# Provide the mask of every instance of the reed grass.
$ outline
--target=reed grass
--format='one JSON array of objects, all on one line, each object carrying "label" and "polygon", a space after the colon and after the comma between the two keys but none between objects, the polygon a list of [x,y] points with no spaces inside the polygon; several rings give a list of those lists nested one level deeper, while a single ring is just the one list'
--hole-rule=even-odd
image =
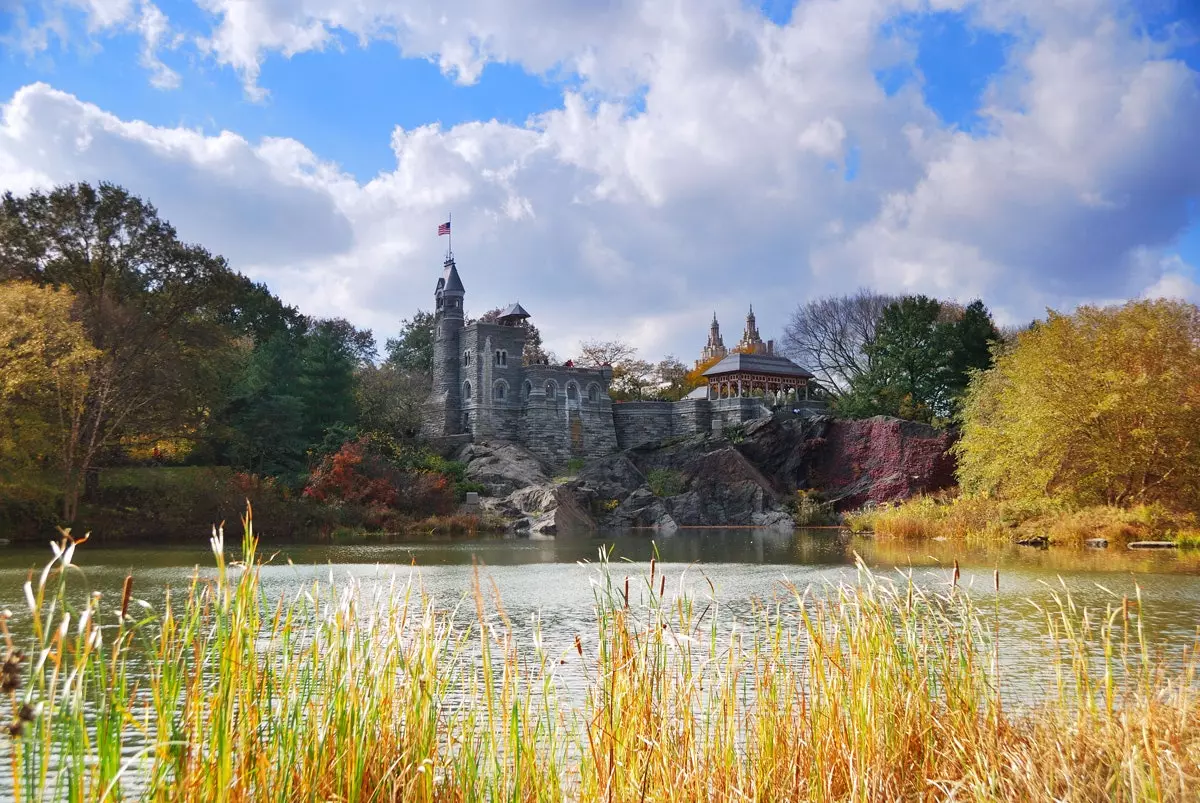
[{"label": "reed grass", "polygon": [[[922,591],[910,578],[882,579],[860,565],[856,582],[816,589],[788,588],[744,622],[735,621],[708,595],[691,593],[652,562],[647,576],[620,581],[602,556],[595,575],[595,628],[557,651],[546,645],[536,621],[528,632],[511,624],[497,592],[476,575],[475,590],[456,607],[441,607],[422,593],[418,581],[365,586],[353,581],[317,583],[272,603],[261,588],[257,545],[248,516],[239,561],[230,561],[220,530],[212,538],[215,570],[197,574],[186,594],[152,611],[136,601],[132,577],[117,602],[93,595],[73,607],[71,587],[79,544],[64,536],[51,563],[28,583],[29,634],[10,633],[8,618],[0,621],[6,659],[1,682],[14,717],[8,759],[16,800],[292,801],[501,800],[1134,800],[1194,799],[1200,783],[1200,716],[1194,644],[1163,662],[1140,628],[1140,598],[1116,600],[1104,613],[1078,609],[1065,593],[1044,611],[1049,688],[1040,697],[1014,701],[1004,694],[999,610],[978,609],[952,576],[943,592]],[[568,675],[584,690],[572,704]]]},{"label": "reed grass", "polygon": [[1050,543],[1081,546],[1086,539],[1101,538],[1117,544],[1144,539],[1177,540],[1194,531],[1197,521],[1195,514],[1170,511],[1157,504],[1122,507],[1102,505],[1078,507],[1053,499],[1024,502],[969,495],[952,495],[947,497],[921,496],[901,502],[881,505],[845,514],[845,525],[855,532],[871,532],[879,536],[910,540],[937,538],[972,541],[1014,541],[1043,538]]}]

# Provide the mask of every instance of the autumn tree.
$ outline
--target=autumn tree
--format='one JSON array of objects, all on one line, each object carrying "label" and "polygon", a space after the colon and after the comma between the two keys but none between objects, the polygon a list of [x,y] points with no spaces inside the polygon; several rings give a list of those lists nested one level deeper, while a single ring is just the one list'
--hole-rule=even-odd
[{"label": "autumn tree", "polygon": [[1127,504],[1158,501],[1182,509],[1200,508],[1200,308],[1182,301],[1133,301],[1119,307],[1082,307],[1070,316],[1051,312],[1046,320],[1016,335],[1015,343],[999,352],[993,369],[973,375],[965,400],[962,437],[957,446],[960,482],[965,490],[1024,500],[1051,496],[1077,503]]},{"label": "autumn tree", "polygon": [[687,373],[686,378],[686,383],[689,387],[689,391],[696,388],[707,384],[708,380],[703,373],[708,370],[720,362],[724,358],[719,356],[714,356],[697,364],[694,368]]},{"label": "autumn tree", "polygon": [[590,367],[610,367],[612,371],[609,394],[614,400],[623,401],[643,398],[652,389],[654,378],[654,365],[638,357],[636,348],[620,340],[590,340],[581,342],[579,355],[574,361],[581,366]]},{"label": "autumn tree", "polygon": [[101,353],[89,341],[81,323],[73,317],[74,295],[67,289],[42,288],[28,281],[0,282],[0,487],[22,485],[23,474],[40,471],[39,457],[58,467],[63,493],[63,519],[71,521],[83,474],[88,465],[95,429],[87,426],[89,382],[100,363]]}]

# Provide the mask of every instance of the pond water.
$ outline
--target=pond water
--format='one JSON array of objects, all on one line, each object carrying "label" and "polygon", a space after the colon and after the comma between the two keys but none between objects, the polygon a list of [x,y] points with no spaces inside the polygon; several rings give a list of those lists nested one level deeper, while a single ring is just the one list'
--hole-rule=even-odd
[{"label": "pond water", "polygon": [[[538,612],[548,641],[571,645],[575,633],[593,630],[591,580],[599,549],[610,550],[613,575],[641,577],[655,553],[672,586],[683,575],[696,593],[709,594],[709,580],[726,613],[747,612],[754,601],[768,601],[785,592],[785,583],[818,586],[854,579],[856,554],[874,571],[896,577],[895,570],[910,571],[918,584],[929,589],[948,588],[955,559],[961,567],[961,583],[990,615],[997,607],[1004,627],[1000,637],[1017,657],[1045,636],[1044,616],[1035,605],[1052,605],[1054,593],[1069,590],[1077,604],[1100,611],[1141,589],[1145,630],[1153,642],[1180,648],[1191,644],[1200,624],[1200,552],[968,546],[941,542],[898,543],[851,536],[833,529],[784,531],[716,529],[684,529],[674,534],[565,534],[553,539],[422,540],[341,544],[275,544],[264,538],[259,552],[274,558],[261,575],[268,595],[290,595],[317,579],[408,577],[415,574],[432,597],[450,606],[470,590],[476,564],[486,579],[496,584],[512,622],[527,623]],[[107,548],[81,545],[74,561],[83,570],[71,583],[118,597],[123,579],[129,572],[135,576],[135,595],[158,607],[167,587],[185,589],[197,566],[206,571],[213,565],[206,535],[193,544]],[[28,617],[22,587],[31,568],[40,567],[49,556],[49,549],[0,547],[0,608],[12,609],[16,634]],[[993,591],[993,570],[1000,571],[1000,594]]]}]

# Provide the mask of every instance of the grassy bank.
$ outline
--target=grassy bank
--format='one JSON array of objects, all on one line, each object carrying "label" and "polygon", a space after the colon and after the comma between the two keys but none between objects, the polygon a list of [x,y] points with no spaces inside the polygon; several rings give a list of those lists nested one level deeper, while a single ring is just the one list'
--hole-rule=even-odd
[{"label": "grassy bank", "polygon": [[[71,594],[88,547],[63,541],[54,560],[28,584],[29,632],[12,632],[4,619],[3,691],[11,707],[12,735],[1,752],[19,800],[564,800],[997,800],[1185,799],[1200,786],[1200,712],[1194,652],[1161,666],[1141,633],[1138,600],[1118,600],[1107,612],[1078,612],[1068,598],[1046,614],[1046,659],[1057,681],[1033,704],[1016,704],[997,690],[1005,662],[993,637],[1002,623],[950,584],[937,596],[860,571],[858,584],[815,590],[790,589],[790,597],[736,626],[716,604],[672,592],[676,582],[651,567],[647,576],[624,581],[598,566],[594,622],[563,652],[547,647],[536,624],[510,623],[499,598],[482,581],[458,609],[438,607],[415,587],[309,586],[274,604],[260,588],[256,540],[248,531],[238,563],[229,560],[221,534],[212,539],[216,567],[156,612],[137,603],[133,576],[118,600]],[[567,703],[567,678],[585,690],[578,704]]]},{"label": "grassy bank", "polygon": [[1200,524],[1194,514],[1172,512],[1158,505],[1140,505],[1126,508],[1107,506],[1078,507],[1047,499],[1035,503],[1003,501],[976,496],[954,496],[946,498],[918,497],[901,503],[882,505],[845,515],[845,523],[853,532],[872,532],[879,536],[906,539],[936,538],[1009,542],[1044,539],[1049,543],[1081,546],[1087,539],[1102,538],[1116,544],[1140,540],[1172,540],[1184,545],[1200,543]]}]

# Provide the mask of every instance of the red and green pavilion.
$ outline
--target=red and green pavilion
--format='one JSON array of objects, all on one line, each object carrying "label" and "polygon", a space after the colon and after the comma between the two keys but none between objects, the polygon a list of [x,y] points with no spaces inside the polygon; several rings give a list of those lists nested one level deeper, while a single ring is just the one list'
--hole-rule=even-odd
[{"label": "red and green pavilion", "polygon": [[756,395],[756,391],[779,402],[789,399],[806,400],[810,399],[810,391],[819,391],[819,386],[814,383],[812,374],[786,357],[774,354],[732,353],[702,373],[707,381],[709,399],[731,398]]}]

